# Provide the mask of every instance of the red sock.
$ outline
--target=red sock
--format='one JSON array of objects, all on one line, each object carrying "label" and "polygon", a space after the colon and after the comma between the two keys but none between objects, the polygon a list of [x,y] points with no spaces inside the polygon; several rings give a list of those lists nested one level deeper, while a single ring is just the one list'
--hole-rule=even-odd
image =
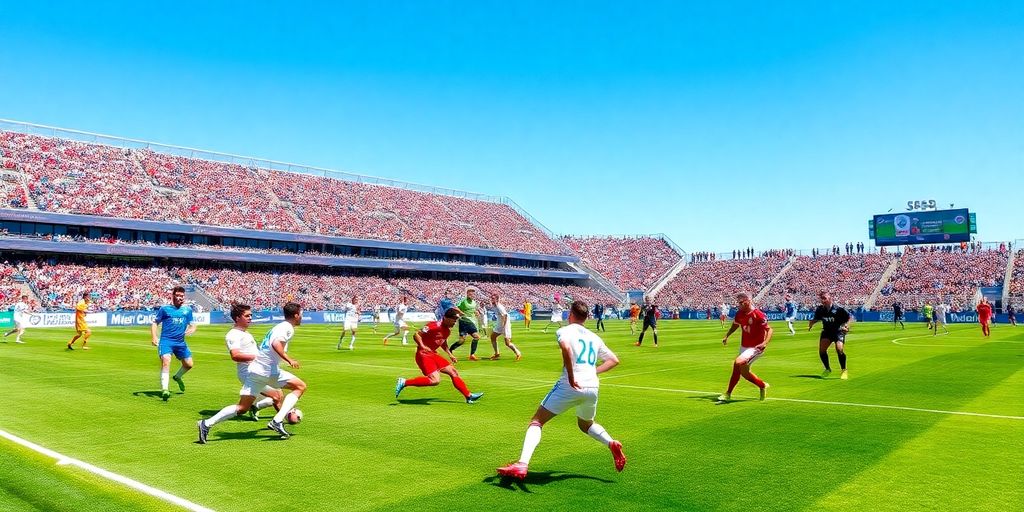
[{"label": "red sock", "polygon": [[406,386],[420,387],[427,386],[431,385],[430,379],[424,376],[420,376],[415,378],[407,379],[405,383]]},{"label": "red sock", "polygon": [[453,375],[452,381],[455,388],[467,398],[469,397],[470,393],[464,381],[459,377]]},{"label": "red sock", "polygon": [[746,379],[760,388],[764,388],[765,383],[754,374],[749,372],[749,377],[744,376]]},{"label": "red sock", "polygon": [[740,372],[738,366],[734,365],[732,374],[730,378],[727,394],[731,394],[738,382],[740,378]]}]

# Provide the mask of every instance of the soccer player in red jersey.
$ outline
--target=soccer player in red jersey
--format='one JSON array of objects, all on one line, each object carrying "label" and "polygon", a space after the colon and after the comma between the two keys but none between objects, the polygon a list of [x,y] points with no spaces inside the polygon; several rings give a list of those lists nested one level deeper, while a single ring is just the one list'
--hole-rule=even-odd
[{"label": "soccer player in red jersey", "polygon": [[986,337],[990,336],[990,329],[989,325],[992,318],[992,308],[987,298],[983,296],[976,309],[979,321],[981,323],[983,334]]},{"label": "soccer player in red jersey", "polygon": [[773,330],[769,324],[766,316],[761,310],[754,308],[750,294],[746,292],[740,292],[736,297],[739,306],[732,325],[722,341],[723,345],[727,344],[729,336],[738,328],[742,330],[740,354],[734,361],[732,373],[726,393],[719,397],[719,402],[726,402],[731,399],[731,395],[741,376],[758,387],[760,391],[760,400],[765,400],[768,384],[763,381],[750,371],[751,365],[760,358],[771,339]]},{"label": "soccer player in red jersey", "polygon": [[[474,403],[482,397],[483,393],[471,393],[453,365],[457,360],[450,350],[446,341],[450,334],[450,330],[459,320],[462,314],[458,308],[449,308],[440,321],[430,322],[414,335],[414,340],[418,347],[415,357],[416,362],[421,371],[423,376],[407,379],[399,377],[396,384],[395,391],[396,399],[405,387],[437,386],[440,381],[440,373],[444,373],[450,377],[454,386],[465,398],[468,404]],[[450,362],[437,353],[439,347],[449,356]]]}]

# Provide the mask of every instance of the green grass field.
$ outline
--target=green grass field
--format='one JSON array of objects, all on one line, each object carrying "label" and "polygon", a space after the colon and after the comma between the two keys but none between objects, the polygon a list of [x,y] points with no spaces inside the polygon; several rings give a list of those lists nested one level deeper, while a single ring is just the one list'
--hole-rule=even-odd
[{"label": "green grass field", "polygon": [[[476,362],[465,360],[469,346],[459,349],[459,369],[472,390],[487,393],[479,403],[467,406],[446,378],[437,388],[408,388],[397,402],[392,394],[396,376],[416,376],[412,347],[381,346],[380,336],[363,327],[354,352],[335,350],[337,326],[298,327],[290,352],[303,363],[299,374],[311,387],[299,404],[307,418],[282,442],[261,424],[235,418],[214,427],[208,445],[196,445],[196,421],[237,400],[238,383],[222,342],[227,325],[203,326],[190,341],[197,367],[186,376],[187,391],[164,402],[158,398],[158,361],[145,328],[97,328],[89,351],[64,351],[68,330],[33,330],[25,336],[27,344],[0,343],[0,429],[60,453],[128,477],[218,511],[347,510],[741,510],[1013,510],[1024,504],[1022,449],[1024,445],[1024,330],[996,324],[991,340],[983,340],[976,325],[953,325],[951,335],[932,338],[920,323],[895,332],[889,324],[857,324],[847,340],[851,380],[820,379],[815,332],[789,336],[783,324],[774,324],[777,336],[754,370],[772,386],[768,402],[756,401],[756,388],[742,380],[729,404],[714,403],[726,385],[739,336],[723,348],[719,322],[662,321],[661,348],[634,347],[626,322],[609,322],[605,339],[623,363],[604,377],[597,420],[623,442],[629,462],[624,472],[615,473],[608,450],[578,431],[570,413],[549,422],[524,484],[496,478],[494,468],[517,458],[529,417],[560,372],[560,358],[552,336],[514,326],[525,359]],[[173,510],[173,506],[0,439],[0,510]],[[270,327],[253,328],[257,340]],[[479,353],[490,356],[489,343]]]}]

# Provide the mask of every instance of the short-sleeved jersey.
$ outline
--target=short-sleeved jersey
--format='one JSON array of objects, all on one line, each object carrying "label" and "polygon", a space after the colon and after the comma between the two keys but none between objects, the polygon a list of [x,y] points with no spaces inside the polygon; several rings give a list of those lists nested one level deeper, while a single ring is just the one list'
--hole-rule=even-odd
[{"label": "short-sleeved jersey", "polygon": [[426,324],[420,331],[420,339],[423,345],[432,351],[436,352],[439,347],[444,344],[450,335],[450,329],[446,327],[440,322],[434,321]]},{"label": "short-sleeved jersey", "polygon": [[504,305],[499,302],[495,307],[497,316],[497,322],[501,322],[504,317],[508,315],[507,310]]},{"label": "short-sleeved jersey", "polygon": [[84,299],[82,299],[76,304],[75,311],[75,317],[76,329],[81,330],[85,329],[87,325],[86,322],[86,314],[88,310],[88,305]]},{"label": "short-sleeved jersey", "polygon": [[28,313],[29,309],[28,304],[22,301],[18,301],[13,307],[13,314],[15,322],[23,322]]},{"label": "short-sleeved jersey", "polygon": [[730,309],[729,305],[722,303],[719,307],[720,315],[723,315],[728,316]]},{"label": "short-sleeved jersey", "polygon": [[945,318],[945,316],[949,311],[949,306],[942,304],[937,304],[934,308],[934,313],[937,318]]},{"label": "short-sleeved jersey", "polygon": [[345,312],[345,323],[357,323],[359,320],[359,310],[358,306],[350,302],[343,305],[342,308]]},{"label": "short-sleeved jersey", "polygon": [[[574,378],[579,387],[599,388],[599,381],[596,370],[597,362],[607,358],[613,354],[606,346],[602,338],[588,329],[579,324],[571,324],[556,330],[556,341],[560,344],[565,343],[570,347]],[[567,372],[564,367],[559,381],[569,385]]]},{"label": "short-sleeved jersey", "polygon": [[652,323],[657,320],[660,313],[656,304],[651,304],[644,307],[645,322]]},{"label": "short-sleeved jersey", "polygon": [[467,297],[458,303],[456,307],[461,310],[465,314],[460,319],[460,321],[468,322],[478,326],[477,313],[478,302]]},{"label": "short-sleeved jersey", "polygon": [[395,315],[394,322],[397,323],[404,320],[404,316],[408,309],[408,305],[399,303],[396,307],[396,311]]},{"label": "short-sleeved jersey", "polygon": [[986,303],[979,303],[976,309],[980,320],[987,321],[992,317],[992,308],[990,304]]},{"label": "short-sleeved jersey", "polygon": [[529,315],[532,311],[532,303],[528,302],[524,302],[523,311],[524,309],[524,314]]},{"label": "short-sleeved jersey", "polygon": [[893,310],[895,315],[902,315],[903,311],[902,304],[898,302],[893,304]]},{"label": "short-sleeved jersey", "polygon": [[765,335],[769,326],[767,316],[760,310],[755,308],[748,312],[738,310],[733,321],[742,330],[741,341],[741,346],[747,348],[755,347],[764,342]]},{"label": "short-sleeved jersey", "polygon": [[822,322],[822,333],[837,334],[840,332],[840,328],[849,321],[851,317],[848,311],[833,303],[831,307],[827,308],[823,305],[820,305],[816,308],[813,319]]},{"label": "short-sleeved jersey", "polygon": [[593,313],[596,318],[598,318],[602,316],[604,312],[604,306],[600,304],[596,304],[593,309]]},{"label": "short-sleeved jersey", "polygon": [[193,313],[189,306],[183,305],[179,308],[176,308],[172,305],[164,305],[158,309],[154,322],[161,325],[160,344],[181,344],[185,343],[185,333],[189,325],[193,323]]},{"label": "short-sleeved jersey", "polygon": [[276,340],[280,340],[282,345],[283,351],[287,352],[290,341],[294,334],[294,327],[289,323],[285,321],[276,325],[267,333],[259,346],[259,350],[256,358],[248,367],[249,372],[264,376],[270,376],[279,374],[279,365],[282,360],[280,356],[272,347],[272,342]]},{"label": "short-sleeved jersey", "polygon": [[796,304],[792,301],[787,301],[785,304],[785,314],[787,317],[791,317],[795,315],[796,311]]},{"label": "short-sleeved jersey", "polygon": [[[254,339],[250,333],[237,328],[233,328],[225,335],[225,342],[229,355],[232,350],[236,350],[243,354],[250,355],[257,355],[259,351]],[[240,379],[244,379],[245,374],[247,374],[250,361],[244,362],[237,362],[237,373]]]},{"label": "short-sleeved jersey", "polygon": [[635,305],[631,305],[630,310],[630,318],[633,319],[637,319],[639,316],[640,310],[641,308],[637,305],[633,304]]},{"label": "short-sleeved jersey", "polygon": [[439,302],[439,318],[444,315],[445,312],[455,306],[452,300],[446,297]]},{"label": "short-sleeved jersey", "polygon": [[923,308],[923,315],[927,318],[931,318],[933,312],[933,308],[930,304],[926,304]]}]

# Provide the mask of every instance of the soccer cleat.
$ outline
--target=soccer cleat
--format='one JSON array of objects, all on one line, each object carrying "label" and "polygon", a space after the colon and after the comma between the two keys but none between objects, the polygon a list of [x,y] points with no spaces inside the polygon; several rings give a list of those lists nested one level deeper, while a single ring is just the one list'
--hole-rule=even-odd
[{"label": "soccer cleat", "polygon": [[399,395],[406,385],[406,379],[401,377],[400,376],[397,380],[395,388],[395,395],[397,399]]},{"label": "soccer cleat", "polygon": [[764,383],[764,387],[759,389],[759,400],[763,401],[766,400],[767,396],[767,388],[771,386],[768,383]]},{"label": "soccer cleat", "polygon": [[15,342],[17,344],[25,344],[25,342],[19,339],[16,339]]},{"label": "soccer cleat", "polygon": [[185,385],[182,378],[179,376],[175,375],[171,377],[178,385],[179,388],[181,392],[185,392]]},{"label": "soccer cleat", "polygon": [[848,373],[845,369],[841,371],[840,380],[848,380]]},{"label": "soccer cleat", "polygon": [[521,360],[523,356],[522,355],[521,353],[515,355],[515,361],[517,361]]},{"label": "soccer cleat", "polygon": [[84,346],[83,345],[82,350],[90,350],[90,347],[86,346]]},{"label": "soccer cleat", "polygon": [[197,421],[198,429],[198,442],[201,444],[207,444],[207,438],[210,428],[210,427],[206,425],[204,420]]},{"label": "soccer cleat", "polygon": [[69,344],[66,345],[66,350],[74,350],[73,345],[69,343]]},{"label": "soccer cleat", "polygon": [[473,354],[472,353],[469,357],[469,360],[474,361],[479,361],[479,358]]},{"label": "soccer cleat", "polygon": [[171,395],[169,391],[165,389],[161,393],[161,397],[164,402],[168,401]]},{"label": "soccer cleat", "polygon": [[623,453],[621,442],[614,440],[609,443],[609,448],[613,455],[614,463],[617,472],[621,472],[626,464],[627,459]]},{"label": "soccer cleat", "polygon": [[830,369],[826,369],[822,372],[821,377],[823,379],[828,378],[831,373],[831,371]]},{"label": "soccer cleat", "polygon": [[638,346],[637,347],[641,346],[641,342],[638,341],[634,343],[634,346]]},{"label": "soccer cleat", "polygon": [[500,359],[500,354],[494,354],[488,359],[491,360],[496,360]]},{"label": "soccer cleat", "polygon": [[286,439],[290,437],[290,433],[286,431],[282,423],[271,420],[267,425],[268,428],[276,432],[280,435],[282,439]]},{"label": "soccer cleat", "polygon": [[727,402],[731,400],[731,394],[727,393],[720,395],[717,400],[719,402]]},{"label": "soccer cleat", "polygon": [[248,416],[251,420],[255,422],[260,420],[259,412],[254,403],[249,408],[248,413],[247,411]]},{"label": "soccer cleat", "polygon": [[497,474],[501,476],[510,477],[520,480],[524,480],[527,477],[528,465],[521,462],[515,462],[505,466],[497,468]]},{"label": "soccer cleat", "polygon": [[385,337],[383,339],[383,345],[386,346],[388,345],[388,339],[389,338]]},{"label": "soccer cleat", "polygon": [[472,393],[466,398],[466,402],[467,404],[471,404],[475,403],[482,397],[484,393],[480,392],[482,393]]}]

